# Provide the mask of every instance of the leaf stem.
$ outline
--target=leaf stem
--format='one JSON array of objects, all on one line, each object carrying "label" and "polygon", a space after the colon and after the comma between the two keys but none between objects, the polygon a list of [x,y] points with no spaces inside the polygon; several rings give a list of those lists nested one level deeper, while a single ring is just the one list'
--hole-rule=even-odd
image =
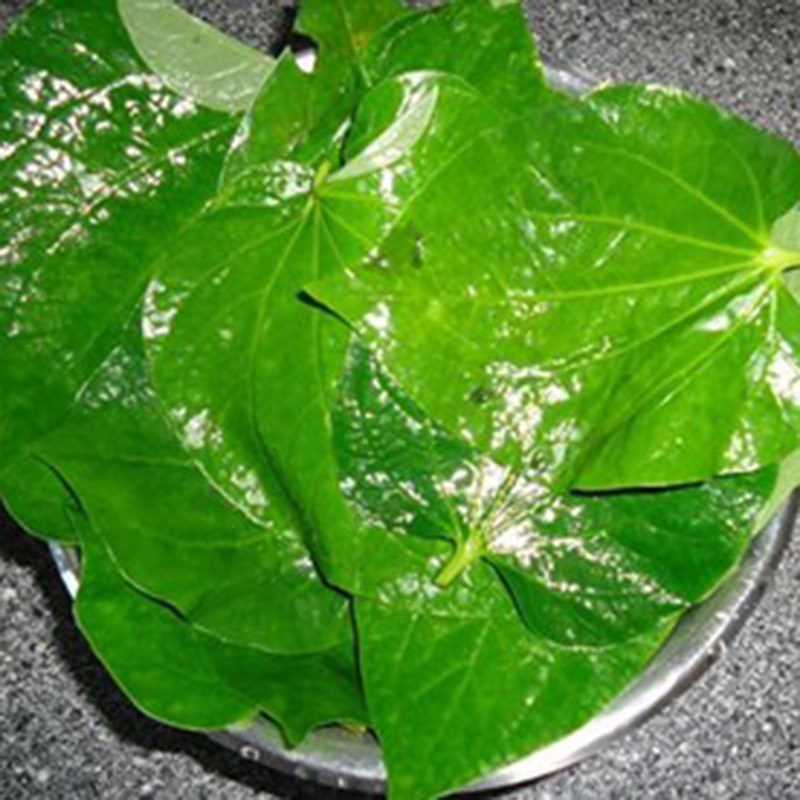
[{"label": "leaf stem", "polygon": [[762,261],[765,266],[776,273],[780,273],[795,268],[800,267],[800,253],[787,250],[780,248],[774,247],[766,249],[762,254]]},{"label": "leaf stem", "polygon": [[479,533],[471,533],[468,537],[457,544],[452,556],[445,564],[435,580],[436,585],[441,588],[446,588],[453,584],[465,571],[469,567],[482,556],[484,547],[483,538]]},{"label": "leaf stem", "polygon": [[314,178],[313,185],[314,194],[319,189],[329,176],[331,169],[331,163],[326,160],[321,163]]}]

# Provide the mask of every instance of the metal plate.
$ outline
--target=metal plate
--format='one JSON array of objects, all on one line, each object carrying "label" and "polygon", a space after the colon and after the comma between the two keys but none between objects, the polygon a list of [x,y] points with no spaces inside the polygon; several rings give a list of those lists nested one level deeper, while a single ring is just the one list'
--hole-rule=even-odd
[{"label": "metal plate", "polygon": [[[509,788],[541,778],[576,763],[602,750],[611,741],[635,728],[682,693],[725,653],[726,649],[760,599],[775,570],[797,519],[800,497],[796,494],[752,545],[740,567],[710,599],[687,614],[645,672],[601,714],[569,736],[473,784],[463,791],[470,793]],[[212,739],[238,752],[242,757],[259,762],[278,771],[327,786],[373,794],[385,793],[385,771],[377,741],[370,734],[356,734],[336,726],[312,733],[300,747],[288,751],[276,726],[262,717],[251,725],[209,734]],[[52,544],[51,549],[65,586],[74,597],[79,587],[79,560],[77,551]],[[548,80],[554,88],[577,94],[592,86],[592,80],[565,69],[548,68]]]},{"label": "metal plate", "polygon": [[[754,542],[738,570],[710,599],[687,614],[645,672],[603,712],[574,733],[470,786],[466,791],[475,792],[513,787],[545,776],[576,763],[598,752],[612,740],[632,730],[682,693],[721,657],[764,593],[784,550],[798,515],[799,499],[797,493]],[[277,728],[264,718],[247,727],[211,733],[211,738],[236,751],[243,757],[260,762],[281,772],[328,786],[380,795],[385,790],[385,772],[377,742],[368,734],[358,735],[341,728],[328,728],[315,732],[296,750],[286,750]],[[51,548],[59,571],[69,592],[74,596],[79,586],[78,552],[52,543]]]}]

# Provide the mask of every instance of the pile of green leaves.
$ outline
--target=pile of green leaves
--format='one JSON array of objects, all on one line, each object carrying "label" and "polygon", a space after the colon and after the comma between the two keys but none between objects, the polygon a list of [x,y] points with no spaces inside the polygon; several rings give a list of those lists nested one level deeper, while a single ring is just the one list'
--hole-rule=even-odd
[{"label": "pile of green leaves", "polygon": [[791,269],[800,266],[800,158],[790,145],[684,93],[652,87],[607,86],[576,99],[549,88],[520,7],[514,0],[454,0],[432,11],[412,11],[394,0],[302,0],[296,27],[320,48],[311,74],[288,51],[274,61],[230,40],[164,0],[43,0],[17,22],[0,46],[0,364],[0,490],[4,504],[32,534],[81,547],[82,571],[76,618],[94,649],[132,700],[155,718],[190,729],[218,728],[266,714],[279,724],[291,746],[321,724],[369,727],[381,741],[393,800],[434,798],[554,741],[588,721],[642,671],[687,609],[707,598],[738,563],[752,538],[794,486],[800,430],[800,312]]}]

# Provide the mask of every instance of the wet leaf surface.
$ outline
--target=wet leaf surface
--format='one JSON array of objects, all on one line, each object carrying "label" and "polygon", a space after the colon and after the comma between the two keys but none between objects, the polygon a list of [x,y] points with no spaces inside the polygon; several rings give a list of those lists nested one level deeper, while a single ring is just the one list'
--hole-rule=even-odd
[{"label": "wet leaf surface", "polygon": [[649,87],[607,87],[577,99],[549,90],[518,2],[455,0],[434,11],[413,12],[390,0],[303,0],[296,28],[318,46],[314,68],[285,52],[273,63],[161,1],[49,0],[24,17],[0,47],[3,113],[0,140],[6,207],[0,219],[2,358],[8,389],[0,402],[0,487],[5,505],[36,535],[72,543],[80,532],[85,571],[76,613],[83,630],[120,685],[147,713],[182,727],[213,728],[268,713],[293,743],[328,721],[368,723],[381,741],[394,800],[438,797],[563,736],[589,720],[640,674],[687,609],[707,598],[736,567],[755,534],[797,483],[799,314],[796,296],[800,159],[788,144],[679,92]]}]

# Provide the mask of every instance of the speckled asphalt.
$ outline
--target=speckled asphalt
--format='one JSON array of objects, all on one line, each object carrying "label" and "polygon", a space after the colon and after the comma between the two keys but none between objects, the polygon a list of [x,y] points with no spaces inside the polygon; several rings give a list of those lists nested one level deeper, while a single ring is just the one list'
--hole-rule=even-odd
[{"label": "speckled asphalt", "polygon": [[[108,680],[72,626],[69,605],[44,547],[28,540],[5,520],[0,525],[0,800],[127,800],[153,798],[160,800],[248,800],[252,798],[334,798],[334,793],[293,783],[237,759],[198,736],[177,733],[150,722],[134,711]],[[772,587],[724,660],[665,712],[594,759],[560,775],[509,796],[507,800],[706,800],[800,800],[800,529]],[[675,84],[712,99],[788,137],[800,142],[800,2],[796,0],[529,0],[528,8],[546,58],[559,64],[571,64],[599,77]],[[193,0],[185,4],[253,43],[269,43],[279,19],[278,0]],[[28,3],[23,0],[0,0],[0,28]]]}]

